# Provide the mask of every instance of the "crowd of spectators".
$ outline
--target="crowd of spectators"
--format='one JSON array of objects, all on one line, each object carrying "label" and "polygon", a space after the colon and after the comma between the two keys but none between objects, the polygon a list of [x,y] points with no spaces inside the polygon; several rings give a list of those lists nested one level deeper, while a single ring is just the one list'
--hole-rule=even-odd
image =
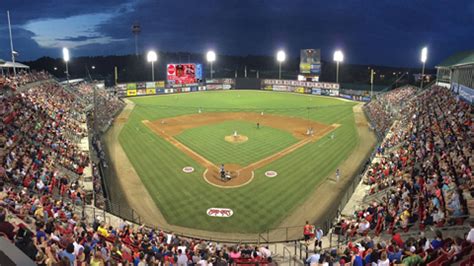
[{"label": "crowd of spectators", "polygon": [[17,72],[16,76],[12,74],[10,75],[0,75],[0,89],[6,89],[8,88],[14,90],[18,87],[32,82],[50,79],[53,77],[46,71],[33,72],[29,72],[22,70],[18,72]]},{"label": "crowd of spectators", "polygon": [[100,132],[106,131],[112,123],[116,115],[124,106],[124,102],[114,95],[98,84],[84,81],[69,85],[68,87],[72,92],[76,94],[90,112],[87,112],[87,116],[89,128],[89,134],[92,146],[92,180],[95,199],[94,200],[95,206],[102,208],[106,208],[107,204],[107,196],[102,185],[103,178],[103,171],[100,170],[108,167],[108,166],[104,148],[100,140]]},{"label": "crowd of spectators", "polygon": [[365,181],[370,187],[369,194],[375,193],[373,201],[367,206],[356,210],[353,217],[346,217],[340,224],[342,233],[352,236],[359,234],[364,235],[373,230],[377,234],[384,232],[393,232],[399,229],[407,231],[411,227],[416,227],[422,230],[427,226],[439,226],[462,223],[466,215],[471,212],[472,206],[465,198],[471,199],[474,192],[472,181],[472,169],[474,165],[472,153],[473,130],[472,119],[472,106],[460,100],[449,90],[439,87],[433,87],[409,100],[403,109],[401,118],[393,127],[377,151],[376,162],[369,166]]},{"label": "crowd of spectators", "polygon": [[472,246],[474,243],[474,224],[472,224],[470,233],[465,237],[453,236],[455,237],[444,237],[441,231],[437,230],[434,237],[430,239],[422,232],[416,237],[409,237],[405,239],[398,233],[393,234],[390,239],[385,240],[374,241],[371,237],[367,236],[357,242],[350,242],[338,249],[316,252],[307,259],[307,264],[312,265],[351,265],[355,266],[372,265],[380,266],[399,265],[411,266],[422,265],[449,265],[458,262],[469,263],[472,255]]},{"label": "crowd of spectators", "polygon": [[[115,116],[124,106],[124,102],[122,101],[116,96],[108,91],[104,88],[95,83],[85,82],[80,82],[71,86],[72,90],[77,93],[87,106],[90,106],[90,108],[94,108],[94,103],[96,109],[95,116],[91,116],[90,120],[91,119],[96,119],[95,124],[99,130],[106,130],[111,124]],[[90,121],[92,126],[94,123],[94,121]]]},{"label": "crowd of spectators", "polygon": [[372,101],[366,105],[366,111],[369,116],[373,126],[377,133],[383,135],[387,132],[394,120],[398,112],[406,101],[414,95],[416,91],[412,86],[406,86],[389,91],[389,92],[377,95],[377,99]]}]

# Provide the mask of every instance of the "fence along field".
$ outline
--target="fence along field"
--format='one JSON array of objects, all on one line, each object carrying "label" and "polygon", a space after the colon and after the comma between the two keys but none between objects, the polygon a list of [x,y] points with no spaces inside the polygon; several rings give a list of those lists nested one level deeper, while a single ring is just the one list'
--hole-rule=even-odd
[{"label": "fence along field", "polygon": [[[280,93],[244,91],[198,93],[140,98],[133,99],[136,105],[127,122],[120,133],[119,140],[127,155],[153,200],[157,204],[168,223],[188,227],[212,231],[249,233],[260,232],[275,227],[312,193],[321,180],[331,174],[355,147],[358,141],[352,109],[354,103],[329,98]],[[205,167],[148,128],[142,121],[156,121],[184,115],[197,115],[199,108],[203,113],[224,112],[252,112],[299,118],[326,125],[339,124],[334,130],[335,138],[332,139],[327,135],[296,150],[254,171],[255,177],[247,186],[230,189],[223,189],[208,184],[202,176]],[[228,218],[214,217],[208,216],[206,211],[210,208],[232,209],[233,215]],[[194,173],[186,174],[181,171],[186,165],[195,168]],[[277,177],[270,178],[265,176],[264,172],[272,170],[278,173]]]}]

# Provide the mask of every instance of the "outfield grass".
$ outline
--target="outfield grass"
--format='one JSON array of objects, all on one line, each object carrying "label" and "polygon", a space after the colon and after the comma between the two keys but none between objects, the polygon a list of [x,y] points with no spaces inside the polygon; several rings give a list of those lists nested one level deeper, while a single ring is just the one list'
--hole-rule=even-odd
[{"label": "outfield grass", "polygon": [[[127,122],[119,136],[119,140],[131,162],[156,203],[169,223],[187,227],[216,231],[252,233],[265,231],[276,226],[295,208],[304,201],[322,179],[335,172],[336,167],[347,157],[357,144],[358,140],[352,109],[354,103],[331,98],[284,93],[252,91],[219,91],[136,98],[132,98],[136,105]],[[335,131],[336,139],[325,137],[314,143],[310,143],[288,155],[256,170],[254,180],[249,184],[240,188],[222,189],[210,185],[203,180],[202,175],[204,169],[185,154],[147,128],[141,120],[153,120],[187,114],[195,114],[200,107],[203,112],[240,111],[263,111],[280,115],[297,116],[327,124],[342,124]],[[242,145],[250,144],[244,149],[237,149],[227,154],[216,152],[207,155],[211,161],[219,163],[223,160],[235,163],[247,164],[268,153],[272,153],[296,141],[290,133],[280,132],[271,134],[281,139],[267,142],[263,144],[250,145],[253,139],[265,137],[265,131],[259,136],[249,131],[252,136],[247,143],[237,144]],[[223,137],[229,134],[226,123],[187,130],[179,135],[178,139],[197,151],[208,148],[216,150],[225,145],[236,145],[224,142]],[[235,214],[229,218],[214,218],[206,215],[206,210],[212,207],[231,208]],[[268,170],[278,171],[278,176],[274,178],[266,178],[263,173]],[[181,169],[185,166],[192,166],[197,170],[191,174],[184,174]],[[216,132],[208,139],[194,137],[213,133],[207,131]],[[241,121],[242,128],[252,127]]]}]

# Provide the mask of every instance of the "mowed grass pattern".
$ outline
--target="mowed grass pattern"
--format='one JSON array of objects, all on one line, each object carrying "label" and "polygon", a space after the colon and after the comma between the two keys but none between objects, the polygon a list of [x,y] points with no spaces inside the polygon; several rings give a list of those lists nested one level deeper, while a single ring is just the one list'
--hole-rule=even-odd
[{"label": "mowed grass pattern", "polygon": [[[255,123],[232,120],[226,122],[189,129],[185,131],[176,137],[177,140],[189,147],[210,161],[217,165],[230,163],[245,166],[276,153],[297,142],[297,139],[288,132],[270,127],[263,126],[258,130]],[[225,136],[232,135],[235,129],[240,134],[248,137],[248,141],[241,143],[231,143],[224,140]]]},{"label": "mowed grass pattern", "polygon": [[[136,105],[119,137],[120,142],[147,189],[169,223],[187,227],[216,231],[249,233],[262,232],[275,227],[294,209],[301,204],[324,178],[334,173],[338,165],[347,158],[358,142],[358,138],[352,110],[354,103],[332,98],[283,93],[252,91],[219,91],[136,98],[131,99]],[[296,116],[328,124],[337,123],[342,125],[335,130],[335,140],[331,139],[327,136],[314,143],[309,144],[282,158],[256,171],[254,180],[244,187],[232,189],[220,189],[206,183],[202,177],[203,168],[185,154],[147,128],[142,121],[197,113],[199,107],[204,112],[241,111],[261,111],[281,115]],[[206,215],[206,210],[212,207],[231,208],[235,214],[229,218],[214,218]],[[266,178],[263,173],[268,170],[278,171],[278,176],[274,178]],[[197,170],[191,174],[184,174],[181,169],[186,166],[192,166]],[[253,156],[250,152],[241,156]],[[249,160],[248,157],[236,160]]]}]

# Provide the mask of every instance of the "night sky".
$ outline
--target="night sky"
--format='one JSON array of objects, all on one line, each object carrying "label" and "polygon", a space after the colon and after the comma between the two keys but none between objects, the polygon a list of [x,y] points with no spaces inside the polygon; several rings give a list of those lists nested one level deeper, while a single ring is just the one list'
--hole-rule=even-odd
[{"label": "night sky", "polygon": [[427,65],[433,66],[453,53],[474,48],[474,0],[421,1],[417,0],[373,0],[369,1],[343,0],[318,1],[314,0],[196,0],[165,1],[160,0],[0,0],[0,58],[10,60],[6,10],[10,10],[13,28],[15,50],[20,52],[19,61],[31,60],[42,56],[61,57],[61,48],[66,45],[71,51],[71,56],[123,54],[134,54],[134,41],[130,26],[137,20],[143,29],[138,41],[141,50],[202,52],[213,48],[218,54],[241,55],[273,55],[279,49],[284,49],[292,57],[297,57],[301,48],[321,48],[323,59],[331,60],[334,49],[343,49],[346,62],[360,64],[379,64],[393,66],[419,66],[419,54],[422,47],[427,45],[429,52]]}]

